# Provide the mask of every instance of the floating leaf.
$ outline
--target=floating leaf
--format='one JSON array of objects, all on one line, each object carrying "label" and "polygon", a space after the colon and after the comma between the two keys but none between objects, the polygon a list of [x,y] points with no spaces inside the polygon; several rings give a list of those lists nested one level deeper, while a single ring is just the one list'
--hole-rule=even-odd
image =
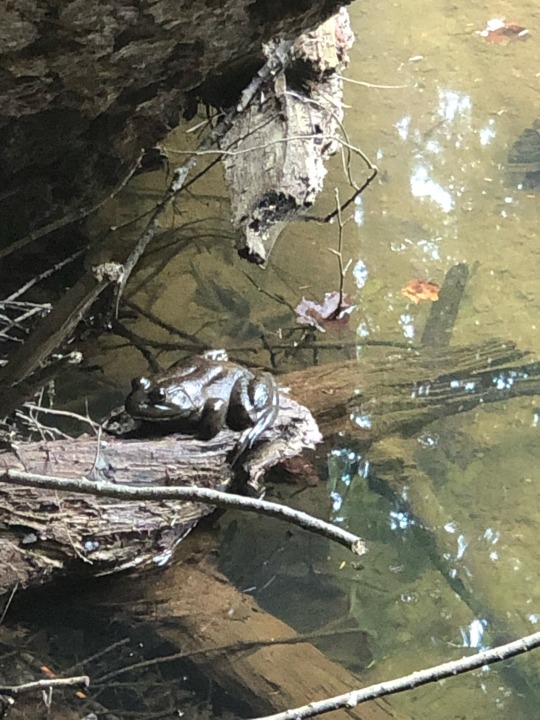
[{"label": "floating leaf", "polygon": [[350,302],[347,296],[336,291],[330,293],[326,293],[322,304],[303,298],[295,309],[298,324],[313,326],[321,332],[340,329],[348,324],[350,314],[353,312],[356,306]]},{"label": "floating leaf", "polygon": [[437,283],[425,280],[413,279],[408,282],[401,290],[402,293],[407,299],[416,304],[421,301],[426,300],[434,301],[438,300],[440,288]]},{"label": "floating leaf", "polygon": [[503,18],[493,18],[488,21],[485,29],[479,32],[480,36],[484,37],[488,43],[505,44],[520,40],[525,40],[529,37],[529,33],[527,29],[517,23],[507,21]]}]

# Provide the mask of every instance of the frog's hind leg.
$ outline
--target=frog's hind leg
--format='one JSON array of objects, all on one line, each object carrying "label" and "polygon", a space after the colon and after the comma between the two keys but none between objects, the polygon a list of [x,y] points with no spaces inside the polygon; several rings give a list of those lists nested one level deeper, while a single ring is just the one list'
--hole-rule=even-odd
[{"label": "frog's hind leg", "polygon": [[207,440],[216,436],[225,425],[228,407],[228,403],[224,400],[220,398],[209,398],[205,403],[203,411],[197,430],[197,435],[200,439]]}]

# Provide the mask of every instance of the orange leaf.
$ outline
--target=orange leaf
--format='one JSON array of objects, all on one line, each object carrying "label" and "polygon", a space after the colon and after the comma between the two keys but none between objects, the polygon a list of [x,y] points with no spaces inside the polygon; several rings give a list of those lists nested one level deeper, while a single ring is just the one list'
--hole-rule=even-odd
[{"label": "orange leaf", "polygon": [[421,301],[426,300],[434,301],[438,300],[440,288],[437,283],[425,280],[413,279],[408,282],[401,290],[402,293],[407,299],[416,304]]}]

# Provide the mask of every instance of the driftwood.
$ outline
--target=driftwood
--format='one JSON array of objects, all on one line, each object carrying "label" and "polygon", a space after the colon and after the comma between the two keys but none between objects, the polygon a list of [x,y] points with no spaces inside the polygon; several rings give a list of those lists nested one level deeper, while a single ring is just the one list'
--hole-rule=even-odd
[{"label": "driftwood", "polygon": [[225,174],[230,193],[232,222],[238,234],[238,246],[241,256],[258,264],[266,262],[274,243],[287,222],[311,207],[321,189],[326,172],[324,160],[336,150],[335,133],[343,117],[341,73],[347,62],[347,51],[352,44],[353,38],[347,12],[343,10],[314,31],[303,35],[296,41],[292,51],[292,63],[286,72],[274,76],[264,85],[257,99],[238,120],[221,142],[222,149],[230,154],[224,156]]},{"label": "driftwood", "polygon": [[[0,524],[2,535],[0,546],[0,593],[42,583],[66,571],[88,575],[99,575],[133,567],[165,564],[170,558],[175,547],[199,519],[213,510],[212,506],[175,501],[135,502],[110,499],[17,486],[0,482]],[[239,435],[227,430],[207,442],[184,436],[170,436],[145,440],[125,440],[104,435],[76,440],[15,444],[12,451],[0,454],[0,466],[4,472],[15,469],[59,477],[105,479],[116,484],[185,486],[194,485],[221,490],[231,489],[232,482],[239,493],[256,483],[266,470],[281,459],[294,456],[321,439],[309,411],[283,395],[280,400],[280,412],[275,424],[261,436],[262,443],[232,467],[230,460]]]}]

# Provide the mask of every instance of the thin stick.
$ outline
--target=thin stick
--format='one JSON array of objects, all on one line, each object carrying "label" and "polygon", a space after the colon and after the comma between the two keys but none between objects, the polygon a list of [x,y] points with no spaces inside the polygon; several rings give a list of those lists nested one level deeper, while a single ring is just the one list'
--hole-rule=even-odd
[{"label": "thin stick", "polygon": [[69,686],[78,686],[89,687],[90,680],[87,675],[64,678],[44,679],[13,686],[4,685],[0,686],[0,694],[5,694],[9,696],[17,696],[26,693],[37,691]]},{"label": "thin stick", "polygon": [[316,716],[342,708],[350,709],[366,701],[409,690],[423,685],[468,672],[530,651],[540,646],[540,631],[512,642],[454,661],[435,666],[388,681],[372,685],[366,688],[319,701],[315,701],[303,706],[261,718],[256,720],[298,720]]},{"label": "thin stick", "polygon": [[341,635],[358,634],[362,631],[357,628],[348,628],[341,630],[317,631],[289,636],[267,639],[242,640],[217,646],[204,647],[193,650],[187,650],[168,655],[155,657],[147,660],[137,662],[106,673],[93,679],[93,687],[97,687],[105,683],[109,684],[110,680],[131,672],[156,665],[169,663],[182,659],[191,658],[199,656],[221,654],[225,652],[229,654],[247,651],[272,646],[300,644],[327,637],[335,637]]},{"label": "thin stick", "polygon": [[3,623],[9,608],[17,591],[19,587],[18,581],[14,586],[8,599],[5,605],[0,618],[0,625],[4,624]]},{"label": "thin stick", "polygon": [[85,478],[77,479],[69,479],[31,473],[9,468],[0,478],[3,482],[11,482],[18,485],[65,491],[126,500],[178,500],[208,503],[223,508],[235,508],[259,514],[272,516],[334,541],[346,547],[357,555],[363,555],[367,549],[361,538],[343,529],[307,514],[279,504],[196,486],[182,487],[135,487],[125,484],[115,484],[103,481],[90,481]]},{"label": "thin stick", "polygon": [[341,80],[353,84],[365,87],[377,89],[398,89],[415,88],[415,85],[407,84],[398,85],[386,84],[376,84],[364,81],[357,80],[343,76],[337,76]]},{"label": "thin stick", "polygon": [[81,249],[65,259],[57,263],[40,274],[30,280],[7,298],[6,301],[11,301],[16,299],[22,295],[34,285],[39,282],[49,277],[53,274],[78,258],[86,250]]},{"label": "thin stick", "polygon": [[337,256],[340,276],[339,289],[339,297],[338,306],[332,316],[336,318],[341,314],[343,303],[343,292],[345,275],[350,263],[347,264],[347,267],[344,267],[342,250],[343,244],[343,232],[344,224],[342,220],[342,210],[340,204],[339,192],[338,188],[335,188],[336,205],[336,209],[338,221],[338,251],[331,249],[331,252]]}]

